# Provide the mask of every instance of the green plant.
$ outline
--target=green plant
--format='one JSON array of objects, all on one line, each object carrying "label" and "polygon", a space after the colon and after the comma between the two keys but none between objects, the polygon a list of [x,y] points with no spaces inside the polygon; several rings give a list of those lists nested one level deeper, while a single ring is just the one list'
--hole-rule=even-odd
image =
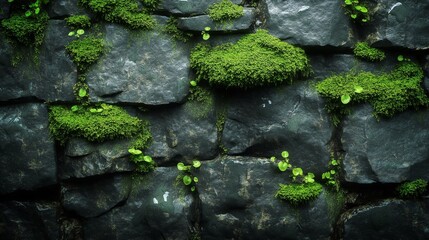
[{"label": "green plant", "polygon": [[[37,0],[29,4],[27,9],[24,15],[27,17],[28,17],[32,16],[37,15],[41,12],[42,6],[44,4],[50,3],[49,2],[49,0]],[[13,0],[8,0],[9,3],[13,3],[15,1]],[[25,9],[24,5],[23,4],[22,8]]]},{"label": "green plant", "polygon": [[77,101],[83,104],[85,104],[89,103],[89,86],[84,82],[78,81],[73,87],[74,94]]},{"label": "green plant", "polygon": [[91,25],[91,19],[86,15],[75,15],[67,18],[65,18],[67,25],[73,29],[82,29],[89,28]]},{"label": "green plant", "polygon": [[78,30],[69,32],[68,36],[74,36],[78,38],[84,34],[86,32],[82,29],[76,29]]},{"label": "green plant", "polygon": [[365,23],[369,21],[370,20],[370,16],[369,11],[366,5],[358,0],[344,0],[344,4],[343,7],[345,8],[346,12],[351,18],[353,21],[357,21]]},{"label": "green plant", "polygon": [[222,0],[219,2],[215,3],[209,7],[208,12],[209,17],[214,21],[224,22],[226,21],[235,19],[240,17],[244,15],[243,7],[235,4],[229,0]]},{"label": "green plant", "polygon": [[223,87],[244,88],[248,88],[269,85],[276,85],[287,81],[292,82],[293,79],[300,77],[307,77],[310,73],[310,67],[309,62],[303,50],[286,43],[271,35],[266,30],[259,30],[255,33],[246,35],[234,44],[226,44],[211,48],[204,44],[200,44],[195,47],[191,53],[191,66],[195,71],[197,81],[203,80],[207,80],[210,84]]},{"label": "green plant", "polygon": [[158,1],[152,0],[146,0],[142,1],[143,5],[147,8],[140,8],[137,0],[80,0],[81,4],[89,8],[94,12],[102,16],[105,20],[109,22],[113,22],[123,24],[133,29],[150,29],[154,28],[155,24],[155,20],[150,16],[149,12],[152,8],[157,6]]},{"label": "green plant", "polygon": [[71,138],[77,138],[81,137],[93,142],[101,142],[121,138],[135,138],[136,142],[140,141],[138,149],[144,149],[148,145],[151,138],[148,123],[137,118],[131,116],[120,107],[106,104],[90,106],[82,106],[76,105],[71,107],[58,105],[49,107],[49,126],[51,134],[53,138],[63,144]]},{"label": "green plant", "polygon": [[184,42],[188,42],[193,35],[192,33],[188,33],[181,30],[177,28],[177,19],[173,17],[170,17],[167,22],[167,23],[164,28],[163,31],[171,36],[173,39]]},{"label": "green plant", "polygon": [[317,198],[323,189],[321,184],[314,182],[315,183],[293,184],[280,184],[280,189],[276,193],[275,197],[286,201],[295,206],[297,206],[315,199]]},{"label": "green plant", "polygon": [[401,198],[415,198],[419,197],[423,195],[427,189],[428,183],[426,180],[422,179],[418,179],[413,181],[403,183],[397,187],[397,190]]},{"label": "green plant", "polygon": [[354,49],[354,55],[365,60],[376,62],[374,61],[381,61],[385,59],[385,57],[386,57],[384,52],[378,49],[370,47],[367,42],[361,42],[357,43]]},{"label": "green plant", "polygon": [[142,151],[138,149],[132,148],[128,149],[128,151],[131,155],[130,160],[136,164],[136,170],[139,172],[149,172],[154,170],[156,166],[156,164],[155,162],[150,156],[144,155]]},{"label": "green plant", "polygon": [[212,29],[209,27],[205,27],[203,31],[201,33],[203,40],[207,41],[210,37],[209,31]]},{"label": "green plant", "polygon": [[84,71],[91,65],[96,62],[104,51],[104,47],[105,45],[103,39],[90,36],[84,38],[71,41],[66,47],[67,52],[69,53],[73,61],[77,66],[79,70]]},{"label": "green plant", "polygon": [[345,102],[341,103],[338,99],[345,100],[343,95],[349,95],[349,103],[369,103],[373,108],[375,117],[390,117],[411,107],[417,108],[429,105],[429,99],[420,85],[423,78],[423,70],[415,63],[406,61],[399,63],[397,67],[389,73],[385,73],[378,75],[368,72],[361,72],[357,73],[353,72],[332,76],[320,82],[316,86],[317,92],[326,98],[326,108],[333,116],[333,120],[334,124],[338,124],[341,117],[349,113],[350,110],[346,107]]},{"label": "green plant", "polygon": [[185,106],[186,110],[190,112],[195,118],[200,119],[207,117],[208,114],[213,108],[214,103],[213,98],[213,94],[208,90],[202,87],[198,86],[191,86],[190,90],[190,94],[188,97],[188,101]]},{"label": "green plant", "polygon": [[322,179],[326,181],[326,185],[338,192],[340,189],[340,185],[338,175],[339,168],[340,164],[339,160],[337,160],[333,158],[331,158],[331,159],[329,162],[329,170],[326,172],[322,173]]},{"label": "green plant", "polygon": [[201,162],[197,160],[193,160],[191,165],[185,165],[184,163],[180,162],[177,164],[177,168],[180,172],[181,171],[177,178],[181,180],[185,186],[189,186],[192,192],[196,191],[196,185],[199,181],[198,177],[194,176],[193,171],[193,170],[198,169],[200,168],[201,164]]}]

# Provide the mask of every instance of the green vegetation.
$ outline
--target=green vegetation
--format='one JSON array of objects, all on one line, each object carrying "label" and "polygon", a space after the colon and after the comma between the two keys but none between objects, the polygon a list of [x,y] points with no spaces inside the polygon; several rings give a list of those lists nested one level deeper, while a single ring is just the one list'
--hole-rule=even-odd
[{"label": "green vegetation", "polygon": [[322,179],[326,181],[326,185],[330,187],[337,192],[340,190],[340,184],[338,174],[340,164],[339,160],[337,160],[333,158],[331,158],[331,159],[329,162],[329,170],[326,172],[322,173]]},{"label": "green vegetation", "polygon": [[195,118],[200,119],[207,117],[207,116],[213,108],[214,100],[213,102],[213,97],[212,93],[208,90],[202,87],[198,86],[192,86],[190,89],[190,94],[188,97],[188,101],[185,106],[186,110],[188,110]]},{"label": "green vegetation", "polygon": [[166,25],[163,31],[172,37],[173,39],[184,42],[188,42],[193,35],[193,34],[185,32],[177,28],[177,19],[173,17],[170,17],[168,20]]},{"label": "green vegetation", "polygon": [[76,100],[81,103],[84,104],[88,104],[89,102],[89,86],[83,81],[78,81],[73,87],[73,91],[75,95]]},{"label": "green vegetation", "polygon": [[429,183],[426,180],[422,179],[418,179],[410,182],[405,182],[398,186],[397,190],[401,198],[416,198],[422,196],[425,192]]},{"label": "green vegetation", "polygon": [[205,27],[203,31],[201,33],[203,40],[207,41],[210,37],[209,30],[210,32],[211,28],[207,26],[208,27]]},{"label": "green vegetation", "polygon": [[235,4],[229,0],[221,0],[221,1],[210,6],[208,10],[208,14],[210,18],[214,21],[223,22],[230,20],[232,20],[240,17],[244,15],[243,7]]},{"label": "green vegetation", "polygon": [[370,47],[367,42],[361,42],[357,43],[354,49],[354,52],[355,56],[368,61],[374,61],[372,62],[381,61],[385,59],[385,57],[386,57],[384,52],[378,49]]},{"label": "green vegetation", "polygon": [[275,197],[286,201],[295,206],[297,206],[315,199],[317,198],[323,189],[321,184],[314,182],[315,183],[293,184],[280,184],[280,188],[276,193]]},{"label": "green vegetation", "polygon": [[255,33],[247,35],[234,44],[226,44],[215,47],[211,49],[208,45],[202,44],[197,45],[191,53],[191,66],[196,72],[197,81],[203,80],[207,80],[210,84],[227,88],[248,88],[269,85],[276,85],[287,81],[291,82],[295,78],[308,76],[310,72],[309,62],[303,50],[286,43],[271,35],[266,30],[259,30]]},{"label": "green vegetation", "polygon": [[423,78],[423,71],[417,64],[410,62],[401,62],[392,72],[378,75],[368,72],[355,73],[351,72],[345,74],[332,76],[318,83],[316,87],[319,94],[326,98],[328,112],[332,113],[334,124],[338,124],[342,116],[348,114],[349,110],[344,103],[348,102],[341,103],[340,98],[343,102],[343,97],[349,97],[349,103],[368,103],[372,105],[375,117],[390,117],[411,107],[416,108],[429,105],[429,99],[420,85]]},{"label": "green vegetation", "polygon": [[344,4],[343,7],[345,8],[347,15],[349,15],[352,20],[364,23],[368,22],[370,20],[370,16],[369,11],[366,5],[358,0],[344,0]]},{"label": "green vegetation", "polygon": [[77,138],[81,137],[90,141],[99,142],[121,138],[136,138],[134,145],[141,149],[143,149],[147,147],[151,138],[150,132],[148,127],[148,123],[131,116],[120,107],[106,104],[92,107],[88,106],[78,106],[76,105],[71,108],[66,106],[50,106],[49,119],[50,123],[49,127],[53,138],[63,144],[71,138]]},{"label": "green vegetation", "polygon": [[193,170],[198,169],[200,168],[201,164],[201,162],[197,160],[193,160],[191,165],[186,165],[180,161],[177,165],[177,169],[182,172],[178,175],[177,179],[181,179],[181,180],[185,186],[189,186],[192,192],[196,191],[196,185],[199,181],[198,177],[194,176],[193,171]]},{"label": "green vegetation", "polygon": [[151,0],[146,0],[142,1],[144,8],[140,8],[137,0],[80,0],[80,2],[83,6],[87,7],[96,13],[102,16],[106,21],[111,22],[117,23],[124,24],[132,29],[150,29],[154,28],[155,24],[155,20],[151,17],[149,11],[155,9],[159,1]]},{"label": "green vegetation", "polygon": [[154,170],[156,166],[156,164],[155,162],[150,156],[144,155],[142,151],[138,149],[132,148],[128,149],[128,151],[131,155],[131,156],[130,160],[134,163],[136,164],[136,171],[141,172],[149,172]]},{"label": "green vegetation", "polygon": [[68,26],[74,29],[89,28],[91,25],[91,19],[86,15],[74,15],[76,16],[71,16],[65,19]]},{"label": "green vegetation", "polygon": [[105,45],[103,39],[90,36],[84,38],[75,40],[69,43],[66,47],[67,52],[69,53],[73,61],[77,66],[80,71],[85,71],[92,64],[96,62],[104,51],[104,47]]}]

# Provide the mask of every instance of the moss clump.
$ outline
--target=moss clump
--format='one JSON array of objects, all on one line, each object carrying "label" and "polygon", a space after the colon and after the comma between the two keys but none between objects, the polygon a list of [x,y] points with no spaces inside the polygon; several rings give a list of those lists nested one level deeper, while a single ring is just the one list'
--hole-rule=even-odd
[{"label": "moss clump", "polygon": [[67,52],[71,55],[73,62],[78,66],[79,70],[83,71],[87,69],[90,65],[96,62],[104,51],[104,47],[105,45],[103,39],[90,36],[90,37],[81,38],[70,42],[66,47]]},{"label": "moss clump", "polygon": [[198,119],[201,119],[207,117],[211,110],[213,110],[213,96],[210,91],[206,89],[199,86],[195,86],[190,89],[190,94],[188,97],[188,101],[185,106],[185,109],[190,112],[192,116]]},{"label": "moss clump", "polygon": [[243,7],[235,4],[229,0],[221,0],[221,1],[210,6],[208,10],[208,14],[210,18],[214,21],[224,22],[226,21],[235,19],[240,17],[244,15]]},{"label": "moss clump", "polygon": [[191,67],[196,71],[197,81],[204,80],[208,80],[210,84],[228,88],[228,87],[239,88],[248,88],[269,85],[276,85],[287,81],[292,82],[293,79],[303,76],[308,76],[310,72],[309,62],[305,54],[304,50],[286,43],[271,35],[266,30],[259,30],[255,33],[247,35],[234,44],[226,44],[211,48],[206,45],[200,44],[195,47],[191,53]]},{"label": "moss clump", "polygon": [[76,16],[71,16],[67,18],[65,18],[67,25],[72,28],[89,28],[91,25],[91,19],[86,15],[74,15]]},{"label": "moss clump", "polygon": [[386,57],[384,52],[378,49],[370,47],[366,42],[361,42],[357,43],[354,49],[354,55],[358,57],[365,60],[375,62],[384,60],[385,58]]},{"label": "moss clump", "polygon": [[50,124],[49,126],[52,136],[61,143],[65,143],[68,139],[81,137],[94,142],[99,142],[121,138],[136,138],[134,145],[143,150],[148,144],[151,137],[148,127],[148,123],[144,122],[138,118],[130,116],[128,113],[119,107],[102,103],[100,107],[87,107],[81,106],[73,108],[62,106],[50,106],[49,118]]},{"label": "moss clump", "polygon": [[280,184],[280,188],[276,193],[275,197],[286,201],[295,206],[297,206],[312,200],[316,199],[322,191],[322,185],[316,182],[311,183],[297,184],[287,184],[289,185]]},{"label": "moss clump", "polygon": [[[339,117],[346,115],[349,111],[345,104],[341,103],[341,96],[345,95],[349,95],[351,99],[350,103],[368,103],[372,105],[375,117],[390,117],[411,107],[416,108],[429,105],[429,99],[420,85],[423,78],[423,71],[417,64],[410,62],[400,63],[392,72],[378,75],[368,72],[355,73],[351,72],[345,74],[332,76],[317,84],[316,88],[319,94],[326,98],[327,102],[327,111],[337,116],[333,122],[338,122]],[[359,87],[361,91],[356,91]]]},{"label": "moss clump", "polygon": [[[135,0],[80,0],[80,3],[89,8],[96,13],[102,16],[106,21],[124,24],[133,29],[150,29],[154,28],[155,24],[155,20],[150,16],[148,8],[140,8],[138,2]],[[150,0],[146,0],[142,2],[144,6],[149,6],[156,7],[159,1]]]},{"label": "moss clump", "polygon": [[428,185],[427,181],[423,179],[419,179],[409,182],[405,182],[400,185],[397,189],[398,192],[401,198],[416,198],[422,196],[426,190]]},{"label": "moss clump", "polygon": [[189,41],[193,34],[185,32],[177,28],[177,19],[173,17],[170,17],[167,22],[167,23],[164,28],[163,31],[169,35],[174,39],[180,41],[185,42]]}]

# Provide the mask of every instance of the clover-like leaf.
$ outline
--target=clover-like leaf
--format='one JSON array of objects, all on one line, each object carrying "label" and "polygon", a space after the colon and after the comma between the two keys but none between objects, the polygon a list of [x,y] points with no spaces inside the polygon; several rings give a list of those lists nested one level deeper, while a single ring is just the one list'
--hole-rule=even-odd
[{"label": "clover-like leaf", "polygon": [[288,166],[288,163],[284,162],[285,161],[280,161],[278,164],[278,166],[279,170],[283,172],[287,170]]},{"label": "clover-like leaf", "polygon": [[185,175],[182,180],[184,181],[182,182],[186,185],[190,185],[192,182],[192,178],[190,176],[186,175]]},{"label": "clover-like leaf", "polygon": [[337,172],[334,170],[330,170],[330,174],[333,175]]},{"label": "clover-like leaf", "polygon": [[199,182],[199,179],[196,177],[194,177],[193,180],[196,184],[197,183]]},{"label": "clover-like leaf", "polygon": [[85,31],[83,29],[79,29],[76,31],[78,35],[83,35]]},{"label": "clover-like leaf", "polygon": [[294,176],[299,176],[303,175],[303,170],[300,168],[293,168],[292,172]]},{"label": "clover-like leaf", "polygon": [[404,56],[403,55],[399,55],[397,58],[397,60],[401,62],[402,61],[404,61]]},{"label": "clover-like leaf", "polygon": [[281,154],[283,158],[288,158],[289,156],[289,155],[288,151],[283,151]]},{"label": "clover-like leaf", "polygon": [[270,159],[271,162],[275,162],[276,161],[276,157],[274,156],[273,155]]},{"label": "clover-like leaf", "polygon": [[79,97],[83,98],[84,97],[87,95],[87,91],[83,88],[80,88],[78,93]]},{"label": "clover-like leaf", "polygon": [[210,38],[210,34],[206,33],[204,33],[203,36],[203,40],[208,40]]},{"label": "clover-like leaf", "polygon": [[185,163],[179,162],[177,165],[178,170],[183,171],[187,170],[187,167],[183,164]]},{"label": "clover-like leaf", "polygon": [[346,94],[345,94],[341,96],[341,102],[344,104],[348,104],[351,100],[351,99],[350,95]]},{"label": "clover-like leaf", "polygon": [[193,167],[195,168],[199,168],[201,166],[201,162],[197,160],[193,160]]}]

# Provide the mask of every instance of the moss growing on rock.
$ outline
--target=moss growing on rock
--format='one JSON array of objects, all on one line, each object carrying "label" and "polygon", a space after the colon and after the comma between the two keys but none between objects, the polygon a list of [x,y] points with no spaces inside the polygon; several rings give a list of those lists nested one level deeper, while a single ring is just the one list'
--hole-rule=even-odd
[{"label": "moss growing on rock", "polygon": [[411,107],[416,108],[429,105],[429,99],[420,85],[423,78],[423,71],[417,64],[410,62],[400,63],[392,72],[378,75],[368,72],[355,73],[351,72],[345,74],[332,76],[317,84],[316,88],[319,94],[326,98],[327,102],[327,110],[331,113],[338,115],[334,120],[338,124],[338,116],[342,116],[348,113],[347,105],[343,104],[340,99],[345,95],[349,96],[351,100],[350,103],[368,103],[372,105],[375,117],[390,117]]},{"label": "moss growing on rock", "polygon": [[322,185],[316,182],[311,183],[297,184],[289,184],[285,185],[280,183],[280,188],[276,193],[275,197],[286,201],[295,206],[301,205],[317,198],[323,189]]},{"label": "moss growing on rock", "polygon": [[68,139],[81,137],[94,142],[99,142],[121,138],[137,138],[132,147],[143,149],[147,147],[151,138],[150,132],[148,127],[148,123],[130,115],[120,107],[106,104],[102,104],[98,107],[93,107],[75,106],[72,108],[65,106],[50,106],[49,118],[50,124],[49,126],[52,136],[61,143],[65,143]]},{"label": "moss growing on rock", "polygon": [[96,62],[104,51],[104,43],[103,39],[90,36],[91,37],[87,37],[75,40],[69,43],[66,47],[67,52],[71,55],[73,61],[77,66],[79,70],[84,71],[92,64]]},{"label": "moss growing on rock", "polygon": [[47,12],[42,12],[37,15],[32,15],[31,17],[27,17],[22,14],[13,15],[11,18],[5,19],[1,21],[1,25],[5,31],[7,35],[17,42],[23,45],[28,46],[32,46],[39,47],[42,43],[44,38],[44,34],[47,24],[49,18]]},{"label": "moss growing on rock", "polygon": [[68,26],[72,28],[89,28],[91,25],[91,19],[86,15],[74,15],[76,16],[71,16],[65,19]]},{"label": "moss growing on rock", "polygon": [[177,19],[173,17],[170,17],[167,22],[167,23],[164,28],[163,31],[174,39],[179,41],[186,42],[190,40],[190,39],[193,35],[192,33],[188,33],[181,30],[177,28]]},{"label": "moss growing on rock", "polygon": [[426,190],[428,183],[426,180],[422,179],[418,179],[410,182],[405,182],[400,185],[397,189],[398,192],[401,198],[416,198],[422,196]]},{"label": "moss growing on rock", "polygon": [[202,44],[197,45],[191,53],[191,67],[196,71],[197,81],[203,80],[207,80],[210,84],[227,88],[247,88],[271,85],[277,85],[284,82],[292,82],[293,79],[304,76],[308,76],[310,72],[310,65],[304,50],[286,43],[271,35],[266,30],[259,30],[255,33],[247,35],[234,44],[226,44],[210,48],[209,46]]},{"label": "moss growing on rock", "polygon": [[233,3],[229,0],[221,0],[221,1],[210,6],[208,10],[208,14],[210,18],[214,21],[224,22],[226,21],[235,19],[240,17],[244,15],[243,7],[235,4]]},{"label": "moss growing on rock", "polygon": [[384,52],[378,49],[370,47],[366,42],[361,42],[357,43],[354,49],[354,52],[355,56],[368,61],[374,61],[372,62],[381,61],[385,59],[385,57],[386,57]]}]

